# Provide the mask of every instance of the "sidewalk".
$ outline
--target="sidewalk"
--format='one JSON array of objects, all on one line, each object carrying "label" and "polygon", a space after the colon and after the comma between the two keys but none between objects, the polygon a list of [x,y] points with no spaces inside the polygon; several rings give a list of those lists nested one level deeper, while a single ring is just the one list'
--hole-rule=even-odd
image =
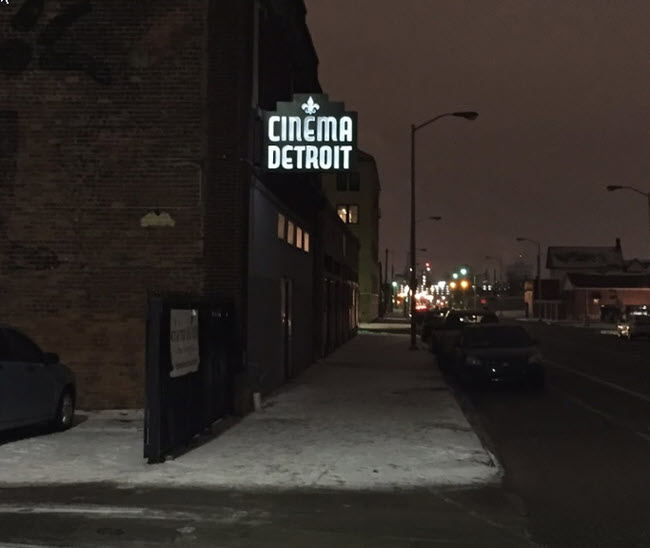
[{"label": "sidewalk", "polygon": [[157,465],[148,465],[142,457],[143,433],[142,411],[82,413],[87,419],[68,431],[0,443],[0,485],[56,485],[107,481],[120,485],[188,486],[252,489],[258,488],[363,489],[374,490],[472,484],[498,481],[502,469],[480,443],[426,350],[408,351],[409,335],[362,333],[327,358],[309,368],[302,375],[263,402],[262,410],[251,414],[214,439],[176,459]]}]

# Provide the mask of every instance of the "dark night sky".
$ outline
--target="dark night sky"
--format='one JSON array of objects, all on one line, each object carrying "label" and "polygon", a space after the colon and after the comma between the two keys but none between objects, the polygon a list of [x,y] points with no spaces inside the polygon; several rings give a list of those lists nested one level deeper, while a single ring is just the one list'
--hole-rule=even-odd
[{"label": "dark night sky", "polygon": [[630,191],[606,192],[605,185],[618,183],[650,191],[650,2],[646,0],[399,0],[306,0],[308,23],[319,56],[321,84],[332,100],[344,101],[347,109],[359,111],[360,146],[377,159],[382,186],[380,244],[382,262],[385,248],[394,250],[395,272],[403,269],[409,242],[409,128],[445,111],[478,110],[481,116],[473,122],[447,117],[417,132],[416,216],[442,215],[443,221],[418,223],[418,247],[429,248],[417,261],[431,260],[436,275],[464,261],[481,270],[487,266],[485,255],[500,255],[506,265],[521,253],[534,265],[535,245],[514,241],[517,235],[541,241],[544,264],[547,245],[614,245],[616,236],[621,238],[625,258],[650,257],[646,198]]}]

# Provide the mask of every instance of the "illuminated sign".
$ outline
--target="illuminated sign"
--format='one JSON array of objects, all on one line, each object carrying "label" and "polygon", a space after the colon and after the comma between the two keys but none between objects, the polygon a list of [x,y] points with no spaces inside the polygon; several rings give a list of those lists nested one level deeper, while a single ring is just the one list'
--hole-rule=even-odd
[{"label": "illuminated sign", "polygon": [[277,102],[276,111],[264,111],[264,143],[263,164],[265,171],[314,172],[351,171],[356,169],[357,135],[357,112],[345,112],[343,103],[329,102],[327,94],[294,94],[292,102]]}]

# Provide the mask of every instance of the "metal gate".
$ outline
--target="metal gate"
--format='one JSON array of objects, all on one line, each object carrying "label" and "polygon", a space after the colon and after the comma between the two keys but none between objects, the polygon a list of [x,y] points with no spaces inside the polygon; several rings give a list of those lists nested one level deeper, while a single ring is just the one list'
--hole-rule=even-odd
[{"label": "metal gate", "polygon": [[[197,435],[203,432],[219,419],[233,412],[233,376],[238,366],[240,356],[233,304],[231,300],[177,296],[150,296],[148,306],[146,365],[146,397],[144,447],[144,457],[148,459],[149,464],[163,462],[166,456],[175,449],[188,444]],[[177,368],[172,356],[178,361],[178,347],[173,345],[170,337],[172,317],[191,318],[191,327],[182,331],[183,341],[189,340],[191,344],[184,347],[194,348],[190,345],[198,342],[196,350],[197,358],[193,366],[187,361],[185,370]],[[174,331],[175,341],[179,338]]]}]

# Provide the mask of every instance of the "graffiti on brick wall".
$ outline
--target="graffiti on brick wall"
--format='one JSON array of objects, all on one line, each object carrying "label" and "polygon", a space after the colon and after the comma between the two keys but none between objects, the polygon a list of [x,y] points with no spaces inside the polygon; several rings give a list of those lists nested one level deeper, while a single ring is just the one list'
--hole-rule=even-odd
[{"label": "graffiti on brick wall", "polygon": [[[20,73],[30,66],[37,50],[39,67],[43,70],[67,70],[84,72],[100,84],[107,85],[111,83],[111,72],[108,64],[84,52],[80,44],[65,42],[60,39],[66,35],[66,31],[80,19],[92,11],[92,6],[89,0],[85,0],[71,5],[56,16],[41,30],[37,37],[35,46],[25,39],[11,38],[0,43],[0,70],[8,74]],[[17,32],[28,33],[35,29],[43,12],[44,0],[25,0],[10,22],[12,26]]]}]

